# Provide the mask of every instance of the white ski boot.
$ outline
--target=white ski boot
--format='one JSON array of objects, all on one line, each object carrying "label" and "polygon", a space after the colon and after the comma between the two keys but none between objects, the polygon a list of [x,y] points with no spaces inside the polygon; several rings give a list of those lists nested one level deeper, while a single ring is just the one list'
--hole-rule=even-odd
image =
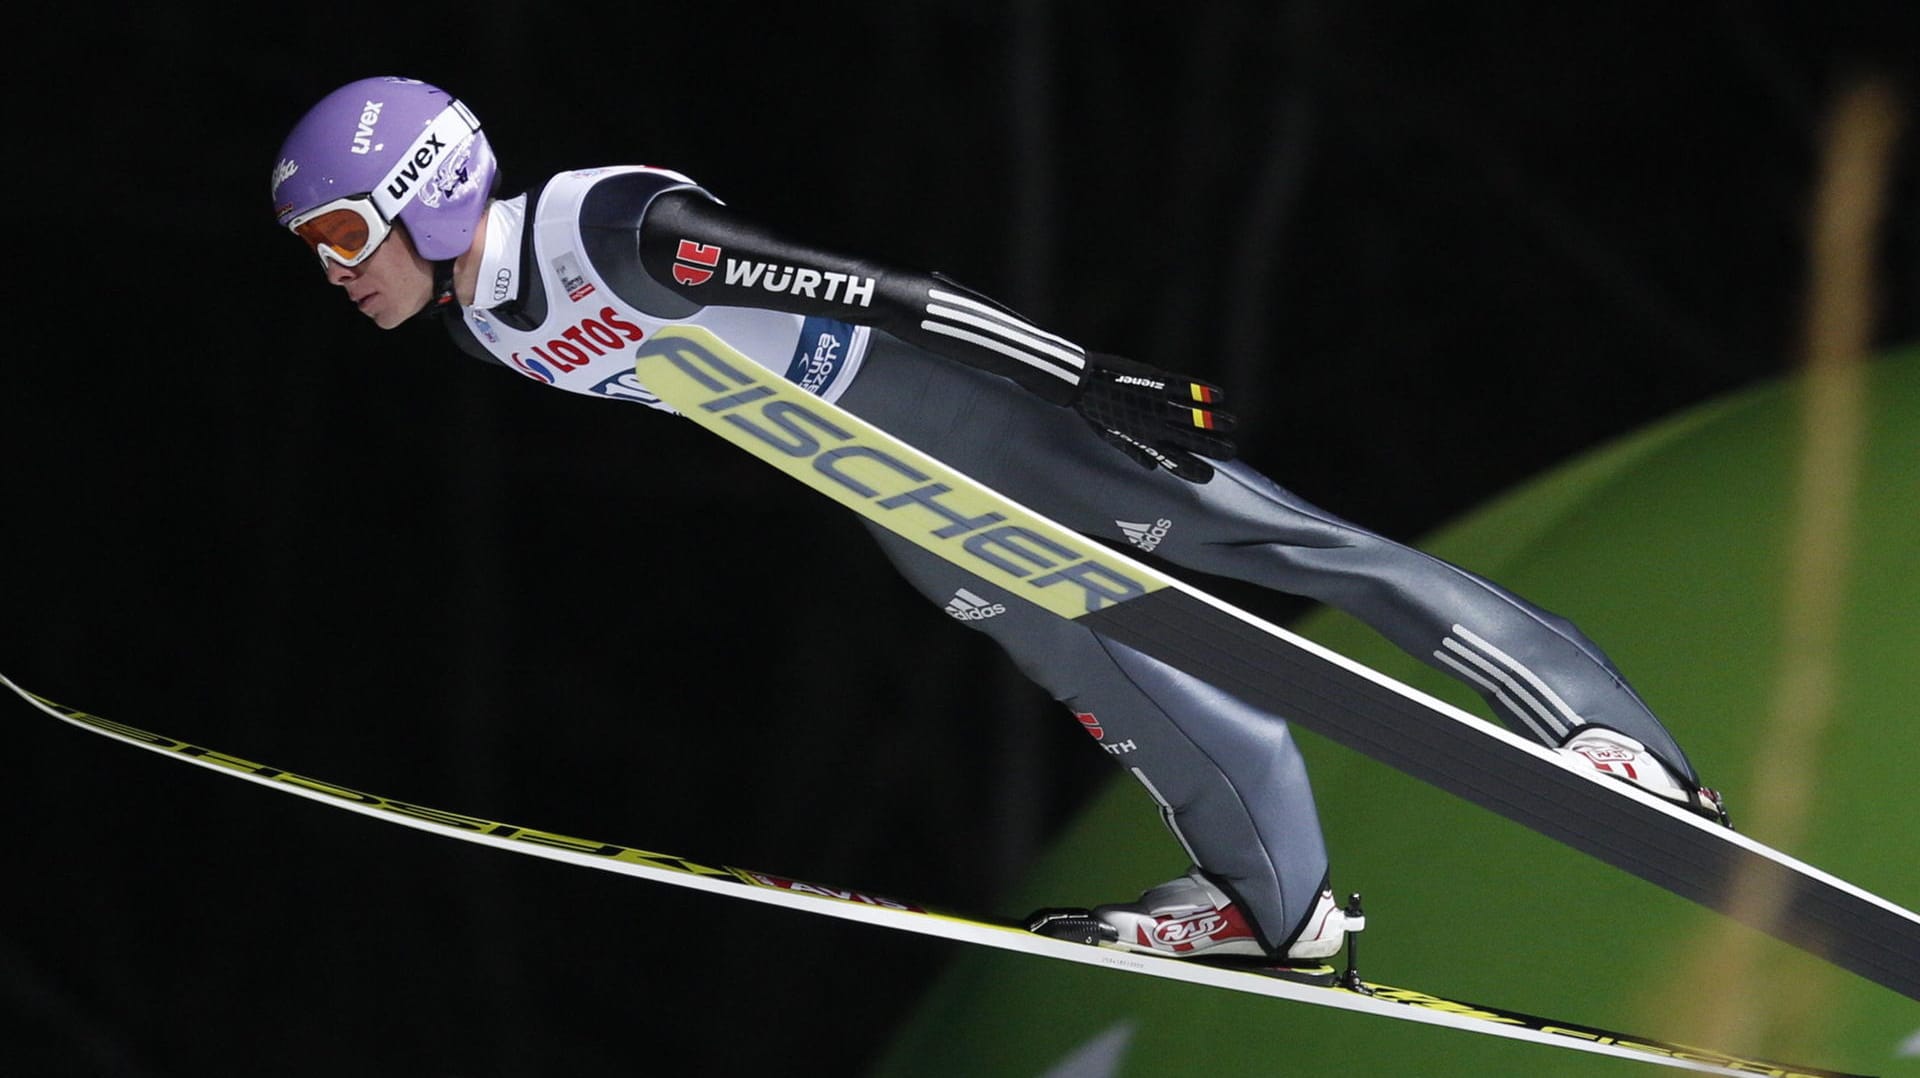
[{"label": "white ski boot", "polygon": [[1289,963],[1317,963],[1338,953],[1345,939],[1349,921],[1328,890],[1320,894],[1301,934],[1279,955],[1270,954],[1239,907],[1197,868],[1183,876],[1149,890],[1133,903],[1103,905],[1090,910],[1041,910],[1029,918],[1029,929],[1042,934],[1094,943],[1102,942],[1137,951],[1177,957],[1239,957]]},{"label": "white ski boot", "polygon": [[1699,815],[1731,828],[1721,795],[1717,791],[1704,787],[1695,787],[1674,773],[1647,750],[1643,743],[1612,729],[1583,725],[1557,750],[1572,759],[1586,763],[1597,770],[1680,804]]}]

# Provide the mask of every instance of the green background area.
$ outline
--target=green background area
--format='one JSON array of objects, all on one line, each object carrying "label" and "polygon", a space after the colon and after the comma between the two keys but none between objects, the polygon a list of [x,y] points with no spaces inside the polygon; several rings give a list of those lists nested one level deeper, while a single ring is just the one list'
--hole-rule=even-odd
[{"label": "green background area", "polygon": [[[1769,385],[1682,414],[1560,468],[1433,537],[1424,548],[1489,575],[1574,621],[1602,644],[1679,736],[1705,779],[1723,790],[1742,831],[1906,907],[1920,905],[1920,820],[1912,771],[1919,756],[1920,644],[1920,352],[1904,352],[1870,367],[1836,663],[1836,706],[1813,751],[1776,759],[1767,750],[1782,657],[1803,645],[1783,632],[1806,386],[1798,381]],[[1360,953],[1369,979],[1735,1053],[1874,1074],[1920,1073],[1920,1060],[1895,1056],[1920,1027],[1919,1005],[1302,730],[1340,890],[1362,890],[1371,922]],[[881,1064],[882,1074],[1043,1074],[1106,1035],[1120,1066],[1074,1073],[1163,1074],[1631,1074],[1635,1063],[1013,955],[962,954]],[[1179,851],[1136,786],[1117,780],[1072,826],[1007,910],[1119,900],[1184,870]],[[1296,627],[1306,635],[1480,715],[1479,700],[1342,615],[1323,611]],[[1785,820],[1765,802],[1784,776],[1806,782],[1808,811]],[[1715,1019],[1708,1006],[1719,999],[1734,1017]]]}]

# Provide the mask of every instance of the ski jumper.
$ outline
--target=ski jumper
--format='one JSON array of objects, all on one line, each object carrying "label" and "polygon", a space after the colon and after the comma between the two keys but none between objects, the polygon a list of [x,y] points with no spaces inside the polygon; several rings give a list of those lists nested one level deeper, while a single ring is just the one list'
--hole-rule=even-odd
[{"label": "ski jumper", "polygon": [[[1676,742],[1598,648],[1569,624],[1480,577],[1321,511],[1240,462],[1218,462],[1204,483],[1138,465],[1071,408],[1090,353],[949,279],[796,243],[751,224],[680,173],[624,166],[562,173],[531,193],[492,204],[474,303],[447,320],[461,349],[551,386],[668,409],[634,377],[634,344],[668,324],[704,325],[755,361],[1062,524],[1189,568],[1311,598],[1351,613],[1414,656],[1470,684],[1513,730],[1555,747],[1586,723],[1631,735],[1688,782],[1698,781]],[[1265,944],[1277,950],[1293,939],[1328,877],[1328,860],[1304,763],[1283,719],[1080,626],[1058,618],[871,525],[883,552],[917,589],[962,623],[995,639],[1021,671],[1069,708],[1105,750],[1142,785],[1189,856],[1249,911]]]}]

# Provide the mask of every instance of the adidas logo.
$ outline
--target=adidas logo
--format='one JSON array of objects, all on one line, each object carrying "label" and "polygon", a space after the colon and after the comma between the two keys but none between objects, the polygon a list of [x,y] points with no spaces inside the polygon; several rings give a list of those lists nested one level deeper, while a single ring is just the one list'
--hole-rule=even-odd
[{"label": "adidas logo", "polygon": [[958,590],[944,608],[948,614],[958,620],[967,621],[983,620],[1005,613],[1007,608],[1002,604],[991,602],[963,588]]},{"label": "adidas logo", "polygon": [[1162,518],[1150,524],[1130,522],[1119,520],[1114,521],[1130,543],[1144,551],[1150,552],[1155,549],[1171,530],[1173,523],[1170,519]]}]

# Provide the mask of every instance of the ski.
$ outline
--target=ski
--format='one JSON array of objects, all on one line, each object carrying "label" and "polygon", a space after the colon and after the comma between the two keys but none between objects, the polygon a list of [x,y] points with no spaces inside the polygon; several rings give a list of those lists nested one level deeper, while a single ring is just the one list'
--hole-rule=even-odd
[{"label": "ski", "polygon": [[[1041,516],[840,408],[800,390],[699,327],[672,327],[641,343],[635,374],[653,393],[695,422],[851,510],[1005,591],[1220,687],[1328,738],[1905,995],[1920,1000],[1920,915],[1623,782],[1566,763],[1543,747],[1254,616]],[[1780,896],[1773,904],[1736,902],[1742,888]]]},{"label": "ski", "polygon": [[364,792],[161,735],[70,708],[28,691],[1,674],[0,683],[40,710],[82,729],[273,789],[398,824],[499,849],[721,895],[933,937],[1138,974],[1705,1073],[1726,1075],[1849,1076],[1840,1072],[1753,1059],[1502,1008],[1454,1000],[1411,989],[1335,976],[1331,968],[1319,977],[1147,955],[1035,934],[1010,921],[961,915],[871,893],[485,819]]}]

